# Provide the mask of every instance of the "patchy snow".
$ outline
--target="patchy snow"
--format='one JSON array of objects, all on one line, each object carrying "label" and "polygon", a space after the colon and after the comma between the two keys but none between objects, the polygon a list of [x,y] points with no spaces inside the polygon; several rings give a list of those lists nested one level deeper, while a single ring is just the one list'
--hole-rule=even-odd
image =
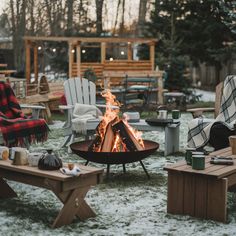
[{"label": "patchy snow", "polygon": [[[228,223],[224,224],[212,221],[198,219],[188,216],[171,215],[166,213],[167,191],[167,173],[162,169],[166,164],[175,162],[184,159],[184,151],[186,146],[187,132],[187,124],[191,117],[187,112],[181,115],[180,140],[180,151],[179,155],[163,157],[164,140],[164,136],[162,132],[148,132],[143,134],[144,138],[153,140],[160,143],[160,150],[153,155],[145,159],[144,163],[152,179],[148,180],[139,163],[133,163],[126,166],[127,173],[123,175],[122,166],[111,166],[111,172],[110,179],[104,179],[104,182],[92,188],[87,194],[86,199],[89,204],[97,213],[97,217],[81,222],[77,219],[71,225],[62,227],[58,229],[51,229],[50,225],[63,205],[58,200],[53,193],[47,190],[18,183],[11,181],[8,182],[18,194],[18,198],[0,201],[0,235],[20,235],[25,236],[38,235],[46,236],[83,235],[87,236],[94,235],[159,235],[210,235],[214,236],[219,235],[236,235],[236,199],[234,194],[228,193]],[[43,147],[51,147],[58,150],[63,140],[62,126],[63,122],[56,122],[51,127],[51,132],[48,141],[44,143]],[[85,161],[79,157],[73,154],[68,154],[65,148],[59,152],[64,161],[68,161],[84,163]],[[41,144],[31,147],[32,150],[36,148],[42,148]],[[107,168],[106,166],[93,164],[95,166]]]},{"label": "patchy snow", "polygon": [[202,95],[200,100],[205,102],[209,102],[210,101],[215,102],[215,92],[201,90],[199,89],[195,89],[196,95],[202,94],[200,95]]}]

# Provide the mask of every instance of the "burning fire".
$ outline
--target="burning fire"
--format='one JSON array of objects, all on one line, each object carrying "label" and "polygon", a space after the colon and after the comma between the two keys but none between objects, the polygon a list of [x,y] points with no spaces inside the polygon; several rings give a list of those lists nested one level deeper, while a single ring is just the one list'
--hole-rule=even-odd
[{"label": "burning fire", "polygon": [[120,107],[120,103],[116,100],[116,96],[111,93],[110,90],[106,90],[101,94],[106,100],[106,110],[101,122],[99,124],[96,131],[96,138],[92,143],[89,148],[90,151],[99,152],[110,152],[133,151],[139,151],[144,149],[144,144],[141,136],[143,132],[137,131],[128,124],[127,117],[123,119],[119,118]]}]

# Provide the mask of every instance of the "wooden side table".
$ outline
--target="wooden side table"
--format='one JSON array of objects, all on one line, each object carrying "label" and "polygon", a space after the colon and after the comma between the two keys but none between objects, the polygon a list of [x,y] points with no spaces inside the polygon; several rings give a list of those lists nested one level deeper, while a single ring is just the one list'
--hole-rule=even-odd
[{"label": "wooden side table", "polygon": [[[168,171],[168,185],[167,208],[167,212],[173,214],[189,215],[192,216],[206,219],[210,219],[222,222],[226,222],[227,218],[227,191],[236,187],[236,155],[232,155],[230,147],[212,153],[205,159],[205,170],[193,170],[191,166],[187,165],[185,161],[181,161],[167,166],[163,169]],[[230,166],[224,165],[218,165],[210,164],[210,157],[215,155],[226,156],[231,156],[234,160],[234,165]]]}]

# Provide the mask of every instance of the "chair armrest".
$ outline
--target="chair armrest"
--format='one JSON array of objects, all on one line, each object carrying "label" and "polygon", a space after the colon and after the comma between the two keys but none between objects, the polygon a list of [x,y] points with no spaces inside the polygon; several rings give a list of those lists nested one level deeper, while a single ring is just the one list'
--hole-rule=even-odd
[{"label": "chair armrest", "polygon": [[102,108],[106,108],[108,106],[112,109],[119,109],[119,107],[114,105],[98,104],[95,104],[96,106]]},{"label": "chair armrest", "polygon": [[187,109],[187,111],[192,113],[193,118],[201,117],[203,114],[203,112],[214,112],[215,110],[216,109],[211,107],[209,108],[197,108]]},{"label": "chair armrest", "polygon": [[20,104],[21,109],[22,108],[37,109],[41,110],[46,109],[44,106],[36,105],[24,104]]},{"label": "chair armrest", "polygon": [[74,108],[74,106],[72,105],[59,105],[59,109],[64,110],[69,110]]},{"label": "chair armrest", "polygon": [[41,110],[45,110],[46,108],[44,106],[36,105],[24,104],[20,104],[20,107],[24,109],[32,109],[32,116],[34,119],[38,119],[39,118],[39,114]]}]

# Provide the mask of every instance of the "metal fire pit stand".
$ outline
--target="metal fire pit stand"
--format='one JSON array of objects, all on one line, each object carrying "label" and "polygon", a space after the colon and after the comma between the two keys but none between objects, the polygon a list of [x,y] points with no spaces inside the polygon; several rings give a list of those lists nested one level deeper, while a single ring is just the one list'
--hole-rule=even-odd
[{"label": "metal fire pit stand", "polygon": [[89,151],[88,148],[92,142],[92,140],[86,140],[84,141],[76,142],[70,145],[71,150],[76,154],[85,159],[86,161],[85,165],[88,165],[89,162],[93,162],[101,164],[106,164],[107,166],[107,174],[106,172],[107,177],[109,177],[110,169],[110,165],[114,165],[114,164],[118,165],[122,164],[123,168],[123,172],[126,173],[126,167],[125,165],[129,163],[139,162],[141,165],[149,180],[151,178],[150,177],[142,161],[145,158],[152,154],[159,148],[159,144],[153,141],[149,140],[143,140],[145,149],[143,150],[136,151],[130,152],[97,152]]},{"label": "metal fire pit stand", "polygon": [[[145,166],[141,160],[139,162],[141,165],[148,179],[150,179],[150,176]],[[110,172],[110,164],[107,164],[107,166],[106,177],[109,178]],[[122,164],[123,168],[123,173],[126,173],[126,168],[125,164]],[[86,161],[85,165],[86,167],[89,163],[89,161]]]}]

